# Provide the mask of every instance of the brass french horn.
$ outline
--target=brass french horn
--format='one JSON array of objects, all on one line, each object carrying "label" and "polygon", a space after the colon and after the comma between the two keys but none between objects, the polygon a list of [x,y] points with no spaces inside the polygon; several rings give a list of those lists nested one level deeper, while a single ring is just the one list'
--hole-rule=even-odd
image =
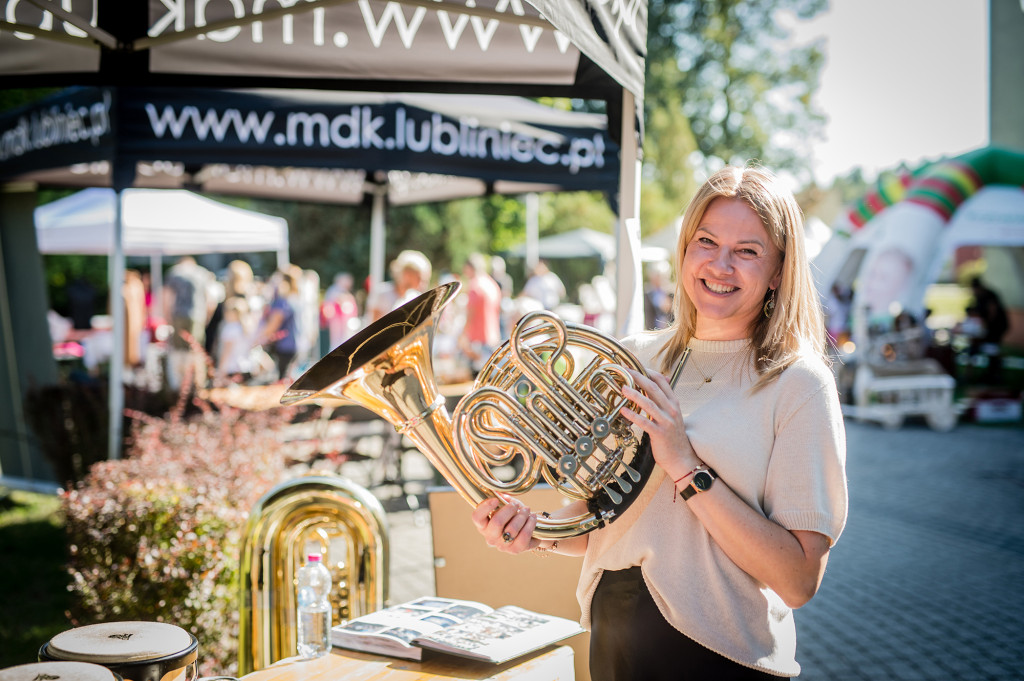
[{"label": "brass french horn", "polygon": [[290,386],[281,399],[282,404],[339,399],[356,403],[374,412],[408,437],[455,490],[472,506],[499,493],[522,494],[542,479],[571,500],[586,500],[587,511],[563,520],[541,516],[533,534],[540,538],[563,538],[584,534],[618,518],[636,498],[655,465],[646,436],[619,414],[621,407],[634,405],[621,394],[622,386],[635,386],[625,368],[647,372],[621,344],[589,327],[568,323],[548,312],[529,313],[515,326],[508,341],[494,352],[479,373],[471,391],[459,401],[451,418],[434,379],[431,361],[433,335],[440,316],[462,288],[457,281],[432,289],[373,323],[321,359]]}]

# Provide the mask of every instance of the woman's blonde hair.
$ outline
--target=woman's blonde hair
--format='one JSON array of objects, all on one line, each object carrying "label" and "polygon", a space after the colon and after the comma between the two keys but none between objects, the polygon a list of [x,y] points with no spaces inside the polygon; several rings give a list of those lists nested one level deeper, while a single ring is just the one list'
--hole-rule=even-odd
[{"label": "woman's blonde hair", "polygon": [[[688,206],[683,216],[675,260],[676,271],[681,273],[684,255],[707,208],[717,198],[734,198],[742,200],[759,216],[771,241],[781,252],[781,281],[774,294],[775,306],[770,315],[759,314],[750,330],[752,349],[759,378],[754,389],[760,388],[775,378],[801,355],[810,352],[826,360],[823,314],[805,251],[802,213],[792,193],[771,171],[759,166],[728,166],[715,173],[704,183]],[[696,311],[682,284],[683,276],[677,276],[675,299],[675,320],[669,331],[673,337],[660,353],[662,373],[670,373],[695,333]],[[773,293],[769,289],[765,296],[766,304]]]}]

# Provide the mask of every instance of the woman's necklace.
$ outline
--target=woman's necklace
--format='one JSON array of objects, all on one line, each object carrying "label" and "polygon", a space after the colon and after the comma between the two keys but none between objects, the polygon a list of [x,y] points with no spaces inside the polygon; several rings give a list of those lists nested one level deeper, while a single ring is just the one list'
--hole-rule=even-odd
[{"label": "woman's necklace", "polygon": [[704,383],[699,384],[696,389],[698,390],[705,385],[711,383],[714,376],[724,367],[720,367],[713,372],[709,375],[707,374],[701,369],[699,364],[695,361],[693,364],[702,378]]}]

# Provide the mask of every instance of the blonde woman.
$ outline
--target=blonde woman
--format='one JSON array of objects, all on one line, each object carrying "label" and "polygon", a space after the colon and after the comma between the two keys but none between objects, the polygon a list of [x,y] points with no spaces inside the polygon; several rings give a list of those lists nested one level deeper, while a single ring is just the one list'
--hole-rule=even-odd
[{"label": "blonde woman", "polygon": [[[590,666],[594,681],[634,679],[758,679],[799,675],[793,613],[819,590],[830,550],[846,521],[845,433],[834,379],[826,362],[822,313],[804,250],[801,213],[792,195],[767,169],[726,167],[707,180],[685,212],[676,257],[675,322],[665,331],[645,333],[625,340],[653,377],[633,376],[643,393],[626,389],[643,411],[623,414],[648,433],[657,466],[638,500],[615,522],[589,534],[556,542],[531,537],[537,516],[515,498],[483,501],[472,514],[477,527],[491,546],[510,553],[537,550],[584,557],[577,591],[584,625],[592,631]],[[666,377],[690,349],[675,387]],[[551,514],[568,516],[580,511],[576,503]]]}]

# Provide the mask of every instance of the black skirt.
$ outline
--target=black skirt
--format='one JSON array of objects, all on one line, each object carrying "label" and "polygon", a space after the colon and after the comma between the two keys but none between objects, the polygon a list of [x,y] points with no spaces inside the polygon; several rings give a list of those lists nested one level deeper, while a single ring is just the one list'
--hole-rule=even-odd
[{"label": "black skirt", "polygon": [[697,643],[677,630],[663,618],[645,583],[639,566],[625,570],[604,572],[596,589],[591,606],[590,670],[592,681],[737,681],[744,680],[779,681],[780,677],[741,665]]}]

